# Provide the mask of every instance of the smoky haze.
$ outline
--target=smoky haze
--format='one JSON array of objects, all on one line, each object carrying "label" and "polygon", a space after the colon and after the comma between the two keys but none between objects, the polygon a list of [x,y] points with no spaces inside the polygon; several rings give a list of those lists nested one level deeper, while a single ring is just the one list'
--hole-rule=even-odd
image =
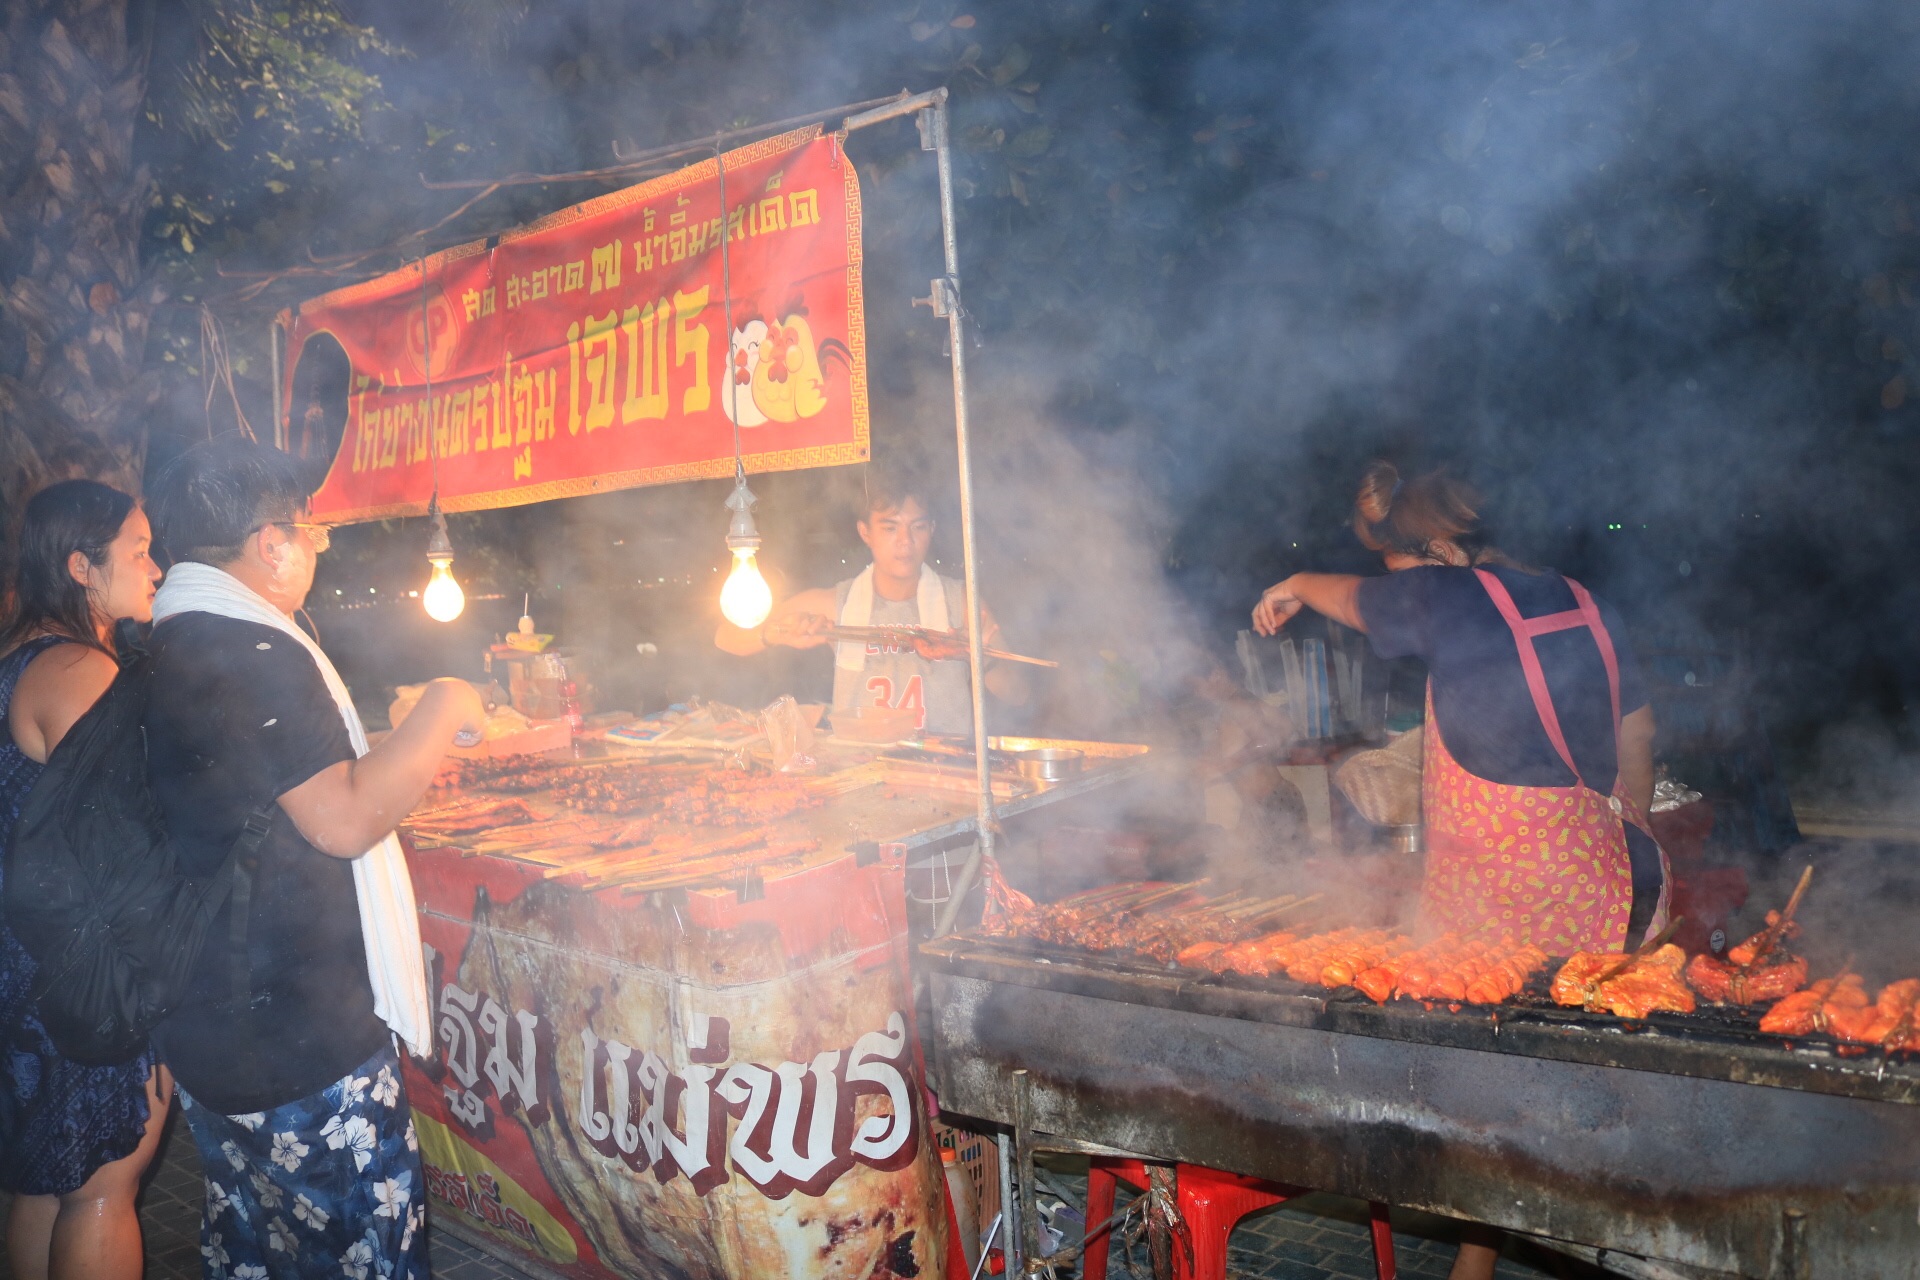
[{"label": "smoky haze", "polygon": [[[1848,779],[1877,794],[1905,786],[1920,587],[1911,571],[1920,205],[1910,158],[1919,13],[1901,4],[1033,4],[799,6],[780,19],[719,3],[644,14],[586,1],[534,6],[482,50],[395,7],[369,6],[417,55],[387,75],[406,112],[466,129],[476,146],[461,175],[606,164],[611,142],[647,146],[910,87],[952,85],[964,294],[978,345],[970,354],[985,592],[1017,647],[1065,660],[1037,717],[1083,729],[1136,730],[1229,645],[1261,587],[1299,568],[1371,568],[1344,528],[1353,479],[1368,456],[1457,466],[1482,484],[1509,550],[1582,577],[1620,605],[1642,647],[1737,654],[1785,748],[1849,753]],[[695,644],[714,618],[713,589],[629,602],[606,592],[647,576],[710,582],[722,561],[720,487],[692,485],[473,519],[464,537],[496,544],[503,589],[601,591],[639,640],[670,630],[689,639],[662,691],[737,684],[748,676]],[[932,166],[906,121],[850,140],[864,185],[875,454],[940,478],[943,570],[959,560],[944,325],[908,303],[940,268]],[[758,480],[767,562],[794,586],[833,581],[858,567],[849,505],[858,476],[812,473]],[[586,188],[519,189],[495,221],[582,198]],[[392,536],[396,563],[412,564],[412,526]]]}]

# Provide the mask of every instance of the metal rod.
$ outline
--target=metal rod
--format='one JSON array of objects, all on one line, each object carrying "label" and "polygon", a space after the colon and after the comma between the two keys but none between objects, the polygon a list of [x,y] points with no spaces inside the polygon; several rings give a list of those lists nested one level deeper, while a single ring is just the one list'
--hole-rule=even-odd
[{"label": "metal rod", "polygon": [[[1003,1256],[1010,1260],[1017,1251],[1017,1242],[1019,1238],[1018,1211],[1019,1206],[1013,1192],[1013,1142],[1011,1136],[996,1135],[999,1183],[1001,1200],[1001,1216],[1003,1220]],[[1005,1268],[1011,1273],[1012,1266]]]},{"label": "metal rod", "polygon": [[978,1280],[987,1262],[988,1254],[1000,1229],[1004,1216],[1004,1209],[1002,1213],[996,1214],[986,1234],[981,1240],[979,1258],[972,1269],[970,1280]]},{"label": "metal rod", "polygon": [[931,91],[909,96],[904,95],[891,100],[882,105],[847,116],[841,126],[845,131],[851,132],[933,107],[943,107],[948,98],[948,88],[942,86]]},{"label": "metal rod", "polygon": [[963,558],[968,628],[968,653],[978,794],[977,839],[941,916],[936,934],[950,933],[985,859],[994,855],[996,822],[985,711],[984,662],[966,377],[964,311],[961,301],[952,174],[945,89],[934,91],[938,98],[922,117],[936,155],[940,202],[945,278],[933,291],[936,304],[944,302],[951,348]]},{"label": "metal rod", "polygon": [[1796,1207],[1788,1207],[1783,1210],[1783,1235],[1781,1277],[1785,1280],[1811,1280],[1811,1261],[1806,1242],[1807,1215],[1805,1211]]},{"label": "metal rod", "polygon": [[1013,1125],[1018,1232],[1009,1238],[1019,1242],[1017,1265],[1008,1267],[1008,1275],[1027,1276],[1039,1257],[1038,1209],[1034,1183],[1031,1078],[1028,1069],[1020,1068],[1012,1071]]},{"label": "metal rod", "polygon": [[290,446],[290,431],[283,413],[283,398],[280,339],[280,326],[277,316],[269,323],[270,370],[271,374],[274,433],[276,446],[285,452]]},{"label": "metal rod", "polygon": [[662,161],[707,150],[714,142],[772,133],[845,116],[844,128],[857,129],[919,108],[915,104],[871,119],[865,118],[896,105],[919,103],[937,93],[944,102],[945,88],[914,96],[905,90],[891,97],[873,99],[774,121],[720,132],[698,142],[669,144],[646,150],[623,154],[617,141],[613,148],[618,165],[595,169],[550,174],[522,173],[498,179],[435,181],[419,178],[424,188],[437,190],[469,189],[492,186],[528,185],[613,179],[625,175],[628,171]]}]

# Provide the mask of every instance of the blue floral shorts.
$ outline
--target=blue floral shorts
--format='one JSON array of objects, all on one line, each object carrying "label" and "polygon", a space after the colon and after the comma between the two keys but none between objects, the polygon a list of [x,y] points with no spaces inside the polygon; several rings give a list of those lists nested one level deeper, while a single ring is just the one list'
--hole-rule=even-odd
[{"label": "blue floral shorts", "polygon": [[390,1046],[320,1093],[267,1112],[225,1117],[194,1103],[183,1088],[178,1094],[201,1157],[207,1184],[200,1243],[207,1280],[424,1280],[428,1275],[423,1177],[416,1136],[395,1050]]}]

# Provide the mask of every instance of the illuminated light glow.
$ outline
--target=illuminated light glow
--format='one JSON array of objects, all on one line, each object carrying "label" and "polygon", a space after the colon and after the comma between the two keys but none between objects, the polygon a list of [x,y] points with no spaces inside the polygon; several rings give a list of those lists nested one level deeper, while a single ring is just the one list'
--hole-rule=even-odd
[{"label": "illuminated light glow", "polygon": [[422,594],[423,605],[428,616],[438,622],[449,622],[458,618],[464,610],[466,599],[464,591],[451,572],[451,559],[443,560],[436,559],[433,564],[432,575]]},{"label": "illuminated light glow", "polygon": [[765,620],[772,609],[772,596],[770,588],[757,566],[755,551],[751,548],[734,549],[734,565],[722,589],[720,597],[721,611],[728,622],[744,630],[759,627]]}]

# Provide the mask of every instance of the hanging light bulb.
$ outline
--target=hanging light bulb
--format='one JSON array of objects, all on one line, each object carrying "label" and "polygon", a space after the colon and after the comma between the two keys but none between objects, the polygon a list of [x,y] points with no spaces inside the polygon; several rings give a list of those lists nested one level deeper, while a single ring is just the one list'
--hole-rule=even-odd
[{"label": "hanging light bulb", "polygon": [[724,504],[732,511],[726,542],[734,557],[734,564],[720,594],[721,611],[728,622],[744,630],[756,628],[764,622],[772,608],[771,590],[756,564],[756,554],[761,542],[750,510],[757,500],[747,486],[743,474],[737,474],[735,489]]},{"label": "hanging light bulb", "polygon": [[433,528],[426,555],[432,569],[431,577],[422,594],[423,605],[429,617],[440,622],[451,622],[463,613],[465,602],[464,591],[451,572],[454,555],[444,516],[435,505],[432,511]]}]

